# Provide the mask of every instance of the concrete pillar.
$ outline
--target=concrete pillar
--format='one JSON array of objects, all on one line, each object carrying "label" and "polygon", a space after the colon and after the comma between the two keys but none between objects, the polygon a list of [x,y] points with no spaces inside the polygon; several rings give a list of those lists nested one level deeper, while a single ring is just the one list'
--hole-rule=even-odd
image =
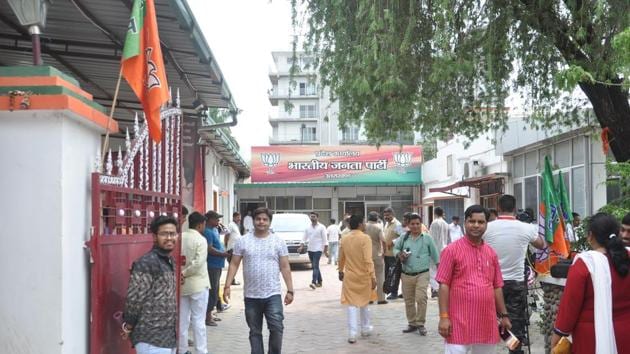
[{"label": "concrete pillar", "polygon": [[[92,96],[81,90],[75,80],[50,67],[0,67],[0,162],[3,172],[0,194],[4,202],[0,204],[0,222],[5,248],[4,256],[0,258],[0,277],[4,285],[0,289],[0,343],[6,353],[88,353],[89,313],[89,257],[83,245],[90,237],[91,215],[90,177],[100,145],[107,117],[101,107],[92,101]],[[16,90],[33,92],[29,97],[17,95],[11,100],[8,93]],[[110,128],[116,132],[118,126],[114,121]]]}]

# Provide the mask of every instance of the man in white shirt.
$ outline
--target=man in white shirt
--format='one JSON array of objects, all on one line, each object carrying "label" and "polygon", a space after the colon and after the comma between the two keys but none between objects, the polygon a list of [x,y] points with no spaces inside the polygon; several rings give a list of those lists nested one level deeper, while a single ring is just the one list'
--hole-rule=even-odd
[{"label": "man in white shirt", "polygon": [[459,216],[452,216],[452,222],[449,226],[449,233],[450,241],[451,243],[456,241],[463,237],[464,234],[463,229],[460,223],[460,219]]},{"label": "man in white shirt", "polygon": [[254,226],[253,219],[251,215],[252,214],[251,210],[248,210],[246,215],[243,220],[243,226],[245,235],[246,234],[254,231]]},{"label": "man in white shirt", "polygon": [[[241,216],[239,212],[234,212],[232,216],[232,220],[229,224],[227,230],[228,231],[224,236],[224,243],[226,248],[226,252],[230,255],[227,257],[228,265],[231,260],[235,243],[242,237],[240,230],[239,225],[241,221]],[[231,285],[241,285],[235,278]]]},{"label": "man in white shirt", "polygon": [[269,344],[268,353],[281,353],[283,330],[283,318],[282,289],[280,281],[281,273],[287,288],[284,305],[288,305],[293,302],[294,294],[287,246],[284,240],[269,231],[272,217],[271,211],[266,208],[259,208],[254,211],[255,229],[237,241],[234,247],[234,251],[224,287],[223,296],[225,303],[230,301],[230,285],[239,267],[242,259],[243,263],[245,318],[250,330],[249,339],[252,353],[265,353],[262,333],[263,317],[265,317],[269,331]]},{"label": "man in white shirt", "polygon": [[309,286],[313,289],[322,286],[322,278],[319,266],[320,259],[323,252],[328,258],[328,242],[326,229],[318,220],[318,213],[312,211],[309,215],[312,224],[306,229],[300,246],[297,252],[302,253],[305,243],[307,243],[307,249],[313,272],[312,277],[312,281]]},{"label": "man in white shirt", "polygon": [[[496,220],[488,224],[487,229],[483,237],[485,242],[494,249],[497,254],[504,282],[503,293],[505,303],[512,326],[512,332],[522,342],[525,338],[527,295],[527,289],[525,277],[525,259],[528,246],[530,244],[537,248],[541,249],[545,247],[545,242],[538,234],[538,226],[518,221],[515,217],[515,211],[516,199],[510,195],[504,195],[499,198],[498,215]],[[524,353],[520,347],[509,353]]]},{"label": "man in white shirt", "polygon": [[[449,235],[449,224],[444,219],[444,210],[439,206],[434,208],[434,219],[430,226],[429,232],[435,243],[438,252],[440,255],[442,251],[451,241]],[[438,294],[439,285],[435,278],[437,271],[435,264],[431,263],[430,268],[430,284],[432,291],[432,298],[436,298]]]},{"label": "man in white shirt", "polygon": [[329,225],[326,230],[328,238],[328,242],[330,251],[330,255],[328,258],[327,264],[331,264],[331,262],[335,265],[337,264],[338,254],[338,250],[339,238],[341,231],[337,224],[335,219],[331,219]]},{"label": "man in white shirt", "polygon": [[182,268],[182,277],[183,285],[181,286],[180,301],[179,334],[179,353],[188,353],[188,329],[191,324],[196,353],[207,353],[207,335],[205,321],[210,287],[209,278],[206,262],[208,245],[206,240],[201,233],[205,230],[206,216],[194,211],[188,218],[189,229],[182,233],[182,255],[185,259],[185,263]]}]

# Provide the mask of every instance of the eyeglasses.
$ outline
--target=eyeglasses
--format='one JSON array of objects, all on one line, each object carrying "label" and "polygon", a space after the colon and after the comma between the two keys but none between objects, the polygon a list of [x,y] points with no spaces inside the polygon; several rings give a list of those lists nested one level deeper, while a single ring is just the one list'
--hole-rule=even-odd
[{"label": "eyeglasses", "polygon": [[178,235],[177,232],[168,232],[164,231],[162,232],[158,232],[157,236],[168,238],[177,238]]}]

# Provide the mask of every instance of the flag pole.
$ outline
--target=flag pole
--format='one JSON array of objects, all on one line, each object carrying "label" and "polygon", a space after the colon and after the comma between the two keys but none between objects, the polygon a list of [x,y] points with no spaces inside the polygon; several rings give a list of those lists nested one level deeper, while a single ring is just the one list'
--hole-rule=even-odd
[{"label": "flag pole", "polygon": [[123,66],[121,64],[114,95],[110,112],[107,122],[105,139],[104,139],[101,157],[100,161],[105,162],[105,155],[108,148],[110,131],[110,126],[116,106],[122,77],[123,70]]}]

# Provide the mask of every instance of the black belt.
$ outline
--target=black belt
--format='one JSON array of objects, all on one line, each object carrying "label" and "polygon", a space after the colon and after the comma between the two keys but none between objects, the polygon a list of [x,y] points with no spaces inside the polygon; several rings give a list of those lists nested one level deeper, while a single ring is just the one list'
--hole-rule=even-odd
[{"label": "black belt", "polygon": [[425,273],[429,271],[429,269],[428,269],[418,272],[411,273],[403,272],[402,273],[408,276],[415,276]]}]

